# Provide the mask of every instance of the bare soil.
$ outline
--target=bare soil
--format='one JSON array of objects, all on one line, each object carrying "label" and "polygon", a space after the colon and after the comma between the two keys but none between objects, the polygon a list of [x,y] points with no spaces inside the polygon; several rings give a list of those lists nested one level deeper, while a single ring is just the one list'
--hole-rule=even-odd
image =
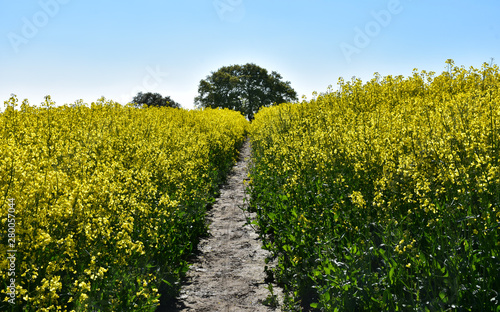
[{"label": "bare soil", "polygon": [[[209,236],[201,240],[198,247],[198,252],[190,269],[178,299],[176,311],[188,312],[199,311],[250,311],[255,312],[274,311],[273,307],[263,304],[270,295],[264,271],[266,257],[268,252],[262,249],[262,245],[253,227],[247,224],[247,218],[254,218],[254,214],[245,210],[246,198],[244,181],[248,180],[247,168],[250,157],[250,148],[248,140],[241,149],[239,159],[229,175],[226,184],[222,188],[219,197],[207,215],[207,220],[209,224]],[[274,286],[274,293],[280,302],[282,295],[279,288]]]}]

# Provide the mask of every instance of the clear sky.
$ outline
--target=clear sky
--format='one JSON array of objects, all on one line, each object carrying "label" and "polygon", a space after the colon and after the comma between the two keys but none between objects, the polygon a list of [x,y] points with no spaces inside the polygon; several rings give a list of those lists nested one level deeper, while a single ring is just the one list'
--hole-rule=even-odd
[{"label": "clear sky", "polygon": [[57,104],[73,103],[80,98],[89,103],[103,96],[126,105],[139,91],[154,92],[169,96],[186,108],[193,108],[199,81],[225,65],[253,63],[282,75],[298,93],[310,99],[313,91],[324,92],[330,84],[336,89],[339,76],[349,80],[353,75],[368,81],[376,71],[383,75],[410,75],[414,68],[441,73],[445,68],[445,61],[450,58],[458,65],[479,67],[493,57],[500,64],[500,0],[379,0],[367,1],[303,0],[168,0],[118,1],[72,0],[0,0],[0,101],[6,101],[12,93],[38,106],[44,96],[50,94]]}]

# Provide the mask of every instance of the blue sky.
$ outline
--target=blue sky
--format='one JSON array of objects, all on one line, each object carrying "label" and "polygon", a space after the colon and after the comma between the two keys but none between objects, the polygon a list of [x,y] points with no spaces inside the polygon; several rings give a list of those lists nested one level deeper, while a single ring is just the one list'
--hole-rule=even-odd
[{"label": "blue sky", "polygon": [[186,108],[192,108],[199,81],[225,65],[252,63],[281,74],[299,94],[310,99],[313,91],[324,92],[330,84],[335,88],[339,77],[350,79],[353,75],[368,81],[376,71],[383,75],[410,75],[414,68],[441,73],[445,68],[445,61],[451,57],[459,65],[479,67],[493,57],[500,64],[500,0],[451,1],[409,0],[342,1],[326,0],[153,0],[131,1],[57,0],[22,1],[0,0],[0,100],[7,100],[12,93],[37,106],[48,93],[57,104],[74,103],[78,98],[90,103],[102,96],[126,104],[138,91],[155,92],[170,96]]}]

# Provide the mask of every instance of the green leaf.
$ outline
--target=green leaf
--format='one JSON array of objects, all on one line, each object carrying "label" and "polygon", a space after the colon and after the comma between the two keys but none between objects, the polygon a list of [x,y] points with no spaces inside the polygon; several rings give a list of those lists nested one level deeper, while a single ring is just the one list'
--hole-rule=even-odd
[{"label": "green leaf", "polygon": [[326,302],[329,302],[331,298],[330,295],[330,294],[331,293],[327,292],[323,295],[323,299],[324,298]]},{"label": "green leaf", "polygon": [[323,268],[324,270],[326,275],[330,275],[331,271],[329,267],[325,267]]},{"label": "green leaf", "polygon": [[391,267],[390,271],[389,272],[389,277],[391,284],[394,284],[394,279],[393,279],[395,268],[396,267]]},{"label": "green leaf", "polygon": [[269,211],[268,216],[271,220],[272,221],[274,222],[276,218],[276,214],[271,212],[270,213]]},{"label": "green leaf", "polygon": [[448,299],[445,293],[444,292],[440,292],[439,295],[439,296],[444,303],[445,303],[449,300]]}]

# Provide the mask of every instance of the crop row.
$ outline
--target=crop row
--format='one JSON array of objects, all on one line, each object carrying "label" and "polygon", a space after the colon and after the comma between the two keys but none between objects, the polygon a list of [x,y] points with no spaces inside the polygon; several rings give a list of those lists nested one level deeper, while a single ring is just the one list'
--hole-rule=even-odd
[{"label": "crop row", "polygon": [[[7,108],[0,116],[0,234],[0,283],[2,287],[0,305],[1,311],[154,311],[161,295],[167,299],[176,295],[180,278],[187,269],[186,259],[200,235],[207,231],[204,219],[206,207],[212,201],[218,186],[237,156],[237,149],[244,139],[248,123],[241,114],[232,111],[211,109],[192,111],[167,108],[133,108],[102,99],[88,107],[80,102],[58,107],[47,97],[43,107],[34,107],[25,102],[20,105],[14,96],[6,104]],[[8,241],[8,208],[15,208],[15,241]],[[7,251],[16,249],[13,276]],[[8,302],[12,277],[15,284],[15,303]]]},{"label": "crop row", "polygon": [[485,65],[480,69],[457,67],[450,63],[450,70],[437,76],[433,73],[415,71],[411,77],[377,76],[364,84],[359,80],[339,81],[340,91],[329,91],[308,102],[281,105],[262,109],[251,124],[251,141],[253,161],[250,186],[251,208],[259,215],[256,221],[266,248],[277,261],[276,267],[266,269],[286,291],[285,307],[292,309],[310,309],[326,311],[500,311],[500,101],[500,75],[498,67]]}]

